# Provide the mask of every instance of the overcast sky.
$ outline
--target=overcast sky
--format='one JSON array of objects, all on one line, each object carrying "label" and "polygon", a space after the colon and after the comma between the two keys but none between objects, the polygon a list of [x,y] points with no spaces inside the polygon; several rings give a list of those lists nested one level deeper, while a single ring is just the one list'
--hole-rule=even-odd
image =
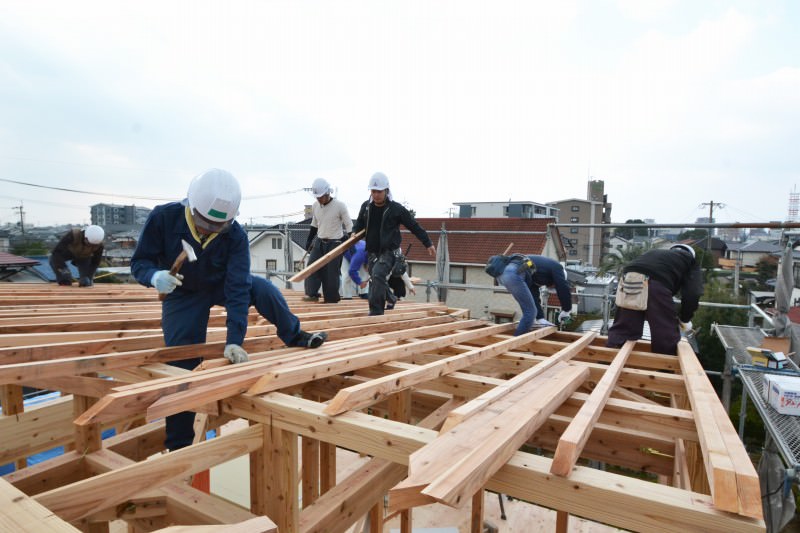
[{"label": "overcast sky", "polygon": [[[148,206],[184,197],[191,177],[210,167],[226,168],[241,180],[244,195],[239,221],[269,224],[302,218],[297,213],[314,198],[301,190],[318,177],[328,178],[355,217],[373,171],[387,173],[394,197],[423,216],[447,217],[455,202],[508,201],[546,202],[585,197],[589,178],[604,180],[614,222],[650,217],[661,223],[688,223],[708,214],[708,202],[726,204],[714,213],[718,222],[762,222],[788,219],[790,196],[800,179],[800,1],[630,0],[483,2],[464,1],[145,1],[1,1],[0,6],[0,181],[0,224],[17,221],[23,205],[27,224],[89,223],[89,205],[102,202]],[[7,180],[100,194],[95,195],[11,183]]]}]

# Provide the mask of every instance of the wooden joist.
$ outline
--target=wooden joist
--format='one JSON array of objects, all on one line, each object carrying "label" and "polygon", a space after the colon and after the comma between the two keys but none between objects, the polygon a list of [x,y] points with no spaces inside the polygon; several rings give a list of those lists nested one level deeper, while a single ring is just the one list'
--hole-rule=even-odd
[{"label": "wooden joist", "polygon": [[[0,457],[22,469],[4,476],[34,504],[45,504],[58,527],[68,524],[51,513],[93,528],[114,517],[127,521],[133,529],[199,528],[269,530],[263,514],[284,533],[321,530],[323,524],[355,524],[368,513],[376,523],[381,520],[380,495],[399,482],[408,483],[407,505],[435,500],[452,505],[474,504],[470,518],[480,523],[482,491],[493,490],[557,510],[565,525],[570,514],[631,530],[696,532],[715,531],[764,531],[759,492],[752,466],[694,354],[682,342],[678,357],[653,353],[648,342],[633,342],[621,349],[607,348],[603,337],[545,329],[518,338],[511,335],[515,324],[494,325],[438,303],[406,302],[382,316],[369,316],[366,302],[360,299],[336,304],[302,303],[300,293],[283,292],[305,331],[327,330],[330,339],[317,350],[284,347],[273,327],[251,309],[245,347],[252,361],[232,366],[221,356],[225,341],[224,310],[214,307],[205,345],[165,348],[158,323],[160,307],[154,290],[134,286],[81,288],[0,286],[0,326],[30,333],[0,333],[0,384],[5,415],[0,418]],[[240,417],[250,422],[244,438],[228,434],[163,455],[164,422],[143,423],[184,409],[207,413],[210,428]],[[182,479],[237,455],[250,456],[250,511],[192,489]],[[336,485],[336,445],[371,456],[370,467]],[[21,408],[22,384],[76,394],[30,409]],[[66,453],[24,469],[27,455],[64,445]],[[589,459],[636,472],[646,479],[618,475],[584,466]],[[204,360],[194,372],[168,366],[167,362],[196,355]],[[432,417],[447,424],[439,433],[416,421]],[[99,442],[100,425],[113,424],[119,434]],[[347,520],[331,519],[341,508],[353,513]],[[67,332],[66,321],[86,331]],[[401,498],[389,498],[390,504],[402,508]],[[403,513],[401,523],[410,528],[409,514]],[[0,506],[0,525],[7,513]]]}]

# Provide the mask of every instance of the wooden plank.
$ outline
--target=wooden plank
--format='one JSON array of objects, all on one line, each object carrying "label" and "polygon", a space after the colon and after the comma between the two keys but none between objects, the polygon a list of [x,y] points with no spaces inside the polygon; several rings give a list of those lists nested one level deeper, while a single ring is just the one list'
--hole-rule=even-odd
[{"label": "wooden plank", "polygon": [[331,400],[326,409],[326,414],[338,414],[351,409],[356,409],[378,398],[383,398],[390,394],[434,378],[466,368],[477,362],[494,357],[509,350],[523,346],[556,330],[553,326],[532,331],[519,336],[510,338],[491,345],[424,365],[417,369],[406,370],[395,374],[380,378],[342,390]]},{"label": "wooden plank", "polygon": [[0,465],[8,462],[63,445],[72,440],[73,436],[73,428],[70,420],[72,413],[72,396],[55,399],[45,404],[32,406],[27,410],[16,415],[5,417],[0,417],[0,433],[3,437],[0,441]]},{"label": "wooden plank", "polygon": [[412,354],[439,348],[481,337],[492,332],[509,331],[514,325],[503,324],[444,335],[437,338],[410,342],[399,346],[380,349],[354,357],[342,357],[330,359],[324,362],[298,366],[294,368],[275,372],[268,372],[263,376],[248,390],[248,394],[255,395],[316,379],[346,372],[411,356]]},{"label": "wooden plank", "polygon": [[288,280],[291,282],[299,282],[304,280],[343,253],[352,246],[365,235],[365,229],[353,234],[339,245],[293,276]]},{"label": "wooden plank", "polygon": [[[454,506],[463,506],[521,446],[529,437],[568,396],[581,385],[588,375],[587,369],[561,363],[524,385],[481,413],[475,415],[446,434],[449,441],[464,440],[464,434],[470,435],[469,441],[478,445],[460,457],[440,447],[439,460],[450,467],[435,477],[422,492],[438,501]],[[412,460],[409,469],[410,473],[414,473],[415,464]],[[444,439],[442,434],[437,441]],[[484,438],[477,437],[480,432]]]},{"label": "wooden plank", "polygon": [[[567,479],[549,473],[551,459],[522,452],[517,452],[492,478],[485,488],[551,508],[561,508],[587,519],[634,531],[654,531],[674,533],[700,532],[706,533],[765,532],[764,521],[745,517],[715,509],[710,496],[599,470],[578,466]],[[325,415],[322,404],[276,392],[259,397],[246,398],[238,397],[222,401],[225,409],[236,415],[243,415],[347,448],[402,464],[407,464],[409,454],[436,438],[436,432],[352,411],[333,417]]]},{"label": "wooden plank", "polygon": [[19,533],[46,533],[50,532],[65,533],[79,533],[79,530],[55,515],[47,508],[14,487],[9,483],[0,478],[0,531]]},{"label": "wooden plank", "polygon": [[762,517],[758,476],[752,463],[742,447],[737,434],[696,356],[687,342],[681,342],[678,346],[678,356],[687,384],[687,392],[697,423],[699,438],[714,503],[717,508],[757,518]]},{"label": "wooden plank", "polygon": [[635,344],[635,341],[627,341],[620,350],[603,377],[576,415],[560,439],[553,458],[551,472],[556,475],[567,476],[574,466],[588,440],[592,428],[599,418],[602,411],[606,404],[624,366]]},{"label": "wooden plank", "polygon": [[279,528],[268,518],[264,516],[252,518],[236,524],[215,525],[203,526],[180,526],[171,526],[155,530],[154,533],[277,533]]},{"label": "wooden plank", "polygon": [[597,336],[597,332],[588,332],[579,339],[565,347],[534,367],[519,374],[505,383],[493,388],[482,395],[450,413],[440,432],[445,432],[452,428],[483,408],[502,398],[515,388],[534,378],[560,361],[569,361],[581,350]]},{"label": "wooden plank", "polygon": [[263,437],[264,454],[267,459],[263,465],[268,467],[268,472],[262,474],[262,478],[266,483],[265,491],[267,514],[277,525],[280,532],[287,533],[296,533],[298,525],[299,517],[298,465],[297,434],[270,426],[269,431],[265,431]]},{"label": "wooden plank", "polygon": [[[175,451],[146,461],[74,483],[68,486],[48,491],[34,497],[37,501],[66,520],[70,521],[82,518],[107,507],[126,500],[138,493],[177,480],[239,456],[262,446],[260,426],[256,426]],[[94,453],[102,454],[103,450]]]}]

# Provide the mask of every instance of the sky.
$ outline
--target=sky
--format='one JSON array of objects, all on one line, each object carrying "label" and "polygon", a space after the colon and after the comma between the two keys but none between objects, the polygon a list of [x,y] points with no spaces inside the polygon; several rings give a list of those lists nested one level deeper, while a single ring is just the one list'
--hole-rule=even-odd
[{"label": "sky", "polygon": [[520,201],[543,203],[586,196],[589,179],[603,180],[614,222],[648,218],[660,223],[689,223],[708,215],[711,201],[717,223],[787,221],[800,175],[800,2],[793,0],[657,0],[401,1],[101,1],[1,0],[0,5],[0,225],[18,222],[22,210],[26,225],[89,224],[89,206],[100,202],[151,207],[184,197],[192,177],[213,166],[231,171],[241,182],[243,195],[238,221],[265,225],[301,219],[303,207],[315,201],[305,189],[319,176],[329,180],[354,217],[367,197],[368,178],[378,170],[389,176],[392,196],[423,217],[448,217],[455,202]]}]

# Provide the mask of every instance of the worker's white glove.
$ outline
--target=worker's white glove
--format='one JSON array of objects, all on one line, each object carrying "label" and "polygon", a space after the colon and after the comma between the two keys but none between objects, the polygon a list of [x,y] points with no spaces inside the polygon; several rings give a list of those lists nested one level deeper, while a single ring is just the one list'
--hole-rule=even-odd
[{"label": "worker's white glove", "polygon": [[685,333],[688,333],[692,331],[693,326],[691,321],[687,321],[689,322],[679,322],[680,330]]},{"label": "worker's white glove", "polygon": [[227,344],[224,349],[224,357],[229,360],[233,364],[248,362],[249,358],[247,352],[240,346],[235,344]]},{"label": "worker's white glove", "polygon": [[169,271],[165,270],[161,270],[154,273],[150,282],[153,287],[155,287],[158,292],[162,294],[168,294],[174,291],[175,287],[182,285],[182,281],[183,276],[179,274],[175,276],[171,275]]},{"label": "worker's white glove", "polygon": [[536,319],[535,324],[536,325],[541,327],[546,326],[554,326],[554,324],[546,319],[544,318],[539,318],[541,319]]},{"label": "worker's white glove", "polygon": [[561,323],[567,323],[571,321],[572,320],[572,316],[570,312],[562,310],[559,314],[558,317],[558,322]]}]

